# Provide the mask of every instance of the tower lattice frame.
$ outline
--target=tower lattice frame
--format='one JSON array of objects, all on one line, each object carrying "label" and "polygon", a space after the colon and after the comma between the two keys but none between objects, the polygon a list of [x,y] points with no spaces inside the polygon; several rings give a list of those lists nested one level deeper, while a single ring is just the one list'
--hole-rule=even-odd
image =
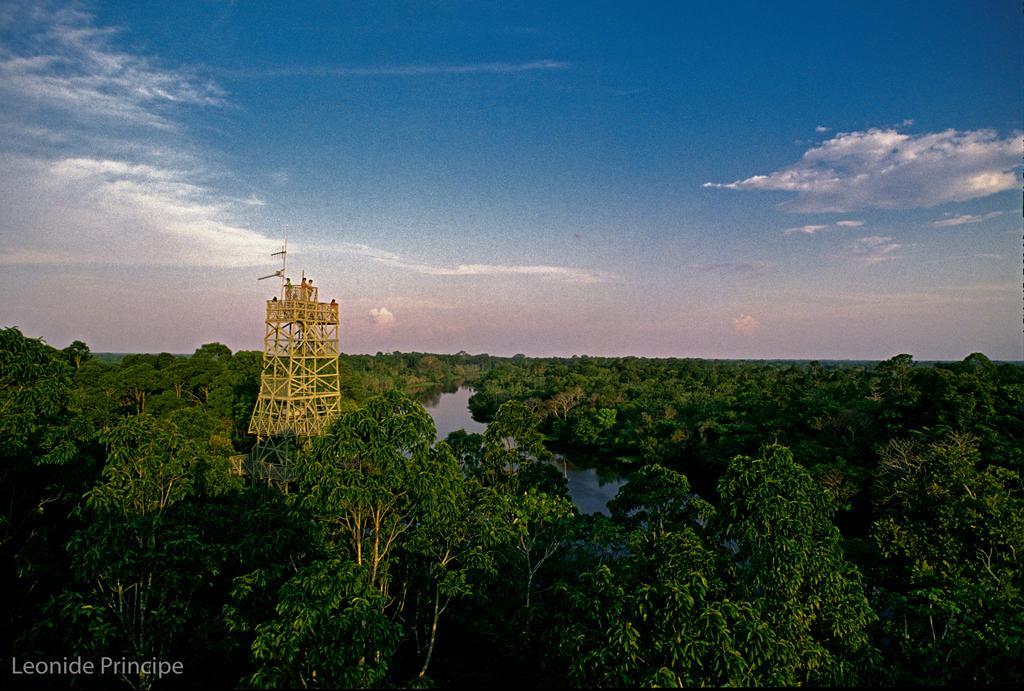
[{"label": "tower lattice frame", "polygon": [[290,478],[288,463],[291,456],[308,438],[319,434],[340,413],[339,338],[338,305],[333,301],[329,304],[318,301],[318,290],[303,279],[301,286],[288,283],[282,286],[281,299],[267,300],[264,341],[259,392],[249,426],[249,433],[257,436],[257,442],[249,458],[248,469],[253,476],[271,482],[286,483]]}]

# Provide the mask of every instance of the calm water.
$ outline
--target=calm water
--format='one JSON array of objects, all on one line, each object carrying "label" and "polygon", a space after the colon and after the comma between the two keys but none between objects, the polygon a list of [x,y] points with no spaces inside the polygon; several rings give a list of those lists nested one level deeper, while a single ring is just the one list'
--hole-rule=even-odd
[{"label": "calm water", "polygon": [[[616,471],[579,467],[559,455],[551,462],[567,476],[569,495],[581,513],[608,513],[607,503],[626,481],[626,477]],[[453,393],[440,393],[422,402],[433,418],[438,432],[438,439],[444,439],[454,430],[463,429],[468,432],[483,433],[487,426],[472,419],[468,407],[468,401],[473,392],[470,388],[462,387]]]},{"label": "calm water", "polygon": [[484,433],[486,425],[472,419],[468,407],[468,401],[473,392],[471,388],[461,387],[454,393],[438,393],[431,396],[422,402],[432,416],[436,426],[438,439],[446,439],[451,432],[462,429],[470,433]]}]

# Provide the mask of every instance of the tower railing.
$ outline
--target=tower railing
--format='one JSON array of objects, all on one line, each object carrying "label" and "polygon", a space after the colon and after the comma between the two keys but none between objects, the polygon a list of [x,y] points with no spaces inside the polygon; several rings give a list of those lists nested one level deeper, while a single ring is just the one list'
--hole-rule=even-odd
[{"label": "tower railing", "polygon": [[248,431],[257,436],[257,443],[250,457],[247,470],[254,476],[274,481],[287,481],[289,455],[308,438],[319,434],[340,412],[339,349],[339,316],[337,302],[325,303],[318,301],[318,290],[304,280],[299,286],[287,282],[283,287],[281,300],[275,298],[266,302],[265,332],[259,392]]}]

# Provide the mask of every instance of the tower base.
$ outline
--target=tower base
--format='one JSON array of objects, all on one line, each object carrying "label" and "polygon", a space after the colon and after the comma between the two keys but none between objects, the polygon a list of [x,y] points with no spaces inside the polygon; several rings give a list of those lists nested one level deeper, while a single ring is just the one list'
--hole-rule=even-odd
[{"label": "tower base", "polygon": [[258,440],[249,454],[235,456],[231,459],[235,472],[239,475],[247,476],[253,480],[284,487],[295,480],[289,467],[300,448],[298,438],[292,435],[272,437]]}]

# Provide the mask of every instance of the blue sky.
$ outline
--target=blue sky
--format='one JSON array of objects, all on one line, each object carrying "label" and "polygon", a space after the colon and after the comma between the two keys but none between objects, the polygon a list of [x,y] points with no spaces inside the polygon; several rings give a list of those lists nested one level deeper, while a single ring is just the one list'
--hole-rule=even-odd
[{"label": "blue sky", "polygon": [[342,348],[349,352],[404,350],[768,358],[885,358],[903,351],[922,359],[957,359],[977,350],[1000,359],[1021,359],[1022,16],[1018,2],[909,3],[278,3],[5,3],[0,14],[0,287],[6,295],[0,321],[59,346],[79,337],[96,350],[189,352],[204,341],[257,349],[268,286],[254,279],[277,268],[270,256],[288,230],[291,268],[305,272],[342,305]]}]

